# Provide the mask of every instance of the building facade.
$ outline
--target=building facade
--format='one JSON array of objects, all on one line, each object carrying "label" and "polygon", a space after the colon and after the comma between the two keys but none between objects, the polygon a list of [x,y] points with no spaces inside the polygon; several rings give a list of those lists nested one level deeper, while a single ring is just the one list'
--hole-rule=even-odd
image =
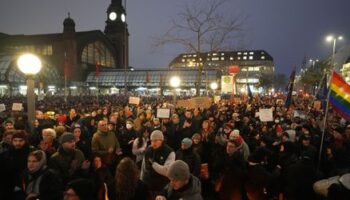
[{"label": "building facade", "polygon": [[229,70],[231,66],[239,66],[239,71],[235,77],[236,90],[243,92],[248,84],[257,88],[261,82],[262,76],[273,76],[275,68],[272,56],[263,50],[243,50],[241,51],[229,51],[213,52],[199,53],[201,54],[191,53],[181,54],[171,61],[169,65],[169,69],[197,69],[199,65],[203,65],[203,71],[210,70],[216,70],[223,75],[229,74]]},{"label": "building facade", "polygon": [[88,74],[97,70],[106,70],[121,69],[128,66],[128,54],[129,50],[128,43],[129,32],[127,27],[125,10],[122,4],[122,0],[112,0],[107,10],[106,26],[104,32],[97,30],[79,32],[75,30],[75,23],[69,14],[63,23],[63,33],[28,35],[9,35],[4,33],[0,33],[0,84],[1,92],[9,94],[20,92],[20,88],[25,82],[25,77],[17,68],[16,62],[20,54],[27,53],[33,53],[39,56],[43,64],[42,71],[35,77],[36,83],[36,87],[40,88],[44,91],[50,87],[61,88],[73,85],[84,85]]}]

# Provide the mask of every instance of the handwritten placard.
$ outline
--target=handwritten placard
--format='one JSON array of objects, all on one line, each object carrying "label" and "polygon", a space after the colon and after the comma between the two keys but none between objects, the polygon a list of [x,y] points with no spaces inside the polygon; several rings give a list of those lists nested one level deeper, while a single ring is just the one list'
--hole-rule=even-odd
[{"label": "handwritten placard", "polygon": [[129,104],[134,104],[139,105],[140,101],[140,98],[138,97],[129,97]]},{"label": "handwritten placard", "polygon": [[20,111],[24,108],[23,107],[22,103],[13,103],[12,108],[13,111]]},{"label": "handwritten placard", "polygon": [[166,109],[158,108],[157,111],[157,118],[170,118],[170,109]]},{"label": "handwritten placard", "polygon": [[271,108],[269,109],[259,109],[259,115],[260,121],[264,122],[273,121],[273,115],[272,111],[273,112]]}]

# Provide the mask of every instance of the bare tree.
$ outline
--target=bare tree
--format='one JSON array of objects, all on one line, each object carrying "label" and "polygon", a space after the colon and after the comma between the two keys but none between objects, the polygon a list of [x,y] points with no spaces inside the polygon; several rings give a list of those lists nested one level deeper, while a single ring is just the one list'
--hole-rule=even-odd
[{"label": "bare tree", "polygon": [[244,19],[240,17],[231,17],[225,16],[220,12],[220,8],[223,7],[228,0],[199,0],[191,4],[186,4],[183,9],[178,15],[178,18],[172,20],[172,26],[166,33],[155,40],[155,47],[160,47],[169,44],[179,44],[183,46],[187,52],[196,53],[197,55],[197,60],[196,67],[198,68],[198,72],[196,82],[196,95],[199,96],[200,92],[203,68],[205,61],[200,58],[201,53],[205,51],[216,51],[232,49],[231,45],[236,33],[242,30]]}]

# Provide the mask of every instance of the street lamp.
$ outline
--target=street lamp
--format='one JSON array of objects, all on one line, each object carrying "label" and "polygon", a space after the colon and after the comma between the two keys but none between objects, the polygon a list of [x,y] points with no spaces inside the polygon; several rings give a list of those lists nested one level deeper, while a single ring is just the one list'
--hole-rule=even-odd
[{"label": "street lamp", "polygon": [[336,42],[337,40],[341,40],[344,38],[341,36],[335,37],[331,35],[330,35],[326,37],[326,41],[329,42],[333,41],[333,45],[332,58],[332,65],[333,69],[335,67],[334,64],[334,59],[336,46]]},{"label": "street lamp", "polygon": [[210,85],[210,87],[213,91],[213,95],[215,95],[215,91],[218,87],[218,84],[216,82],[212,82]]},{"label": "street lamp", "polygon": [[178,76],[174,76],[170,78],[170,86],[173,87],[173,99],[175,105],[176,103],[176,87],[177,89],[180,85],[181,80],[180,79]]},{"label": "street lamp", "polygon": [[35,117],[35,106],[34,85],[34,81],[33,76],[37,74],[41,70],[42,66],[40,59],[35,55],[31,54],[23,54],[18,58],[17,63],[19,70],[26,75],[27,81],[27,110],[28,120],[31,126],[33,124]]}]

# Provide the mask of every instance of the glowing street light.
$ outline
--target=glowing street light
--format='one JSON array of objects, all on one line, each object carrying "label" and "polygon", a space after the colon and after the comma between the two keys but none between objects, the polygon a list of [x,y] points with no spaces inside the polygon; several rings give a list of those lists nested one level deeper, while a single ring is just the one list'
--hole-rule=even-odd
[{"label": "glowing street light", "polygon": [[32,126],[35,118],[35,104],[34,85],[34,81],[33,76],[40,72],[42,65],[40,60],[36,55],[32,54],[23,54],[18,58],[17,63],[19,70],[26,75],[27,81],[27,109],[28,121]]},{"label": "glowing street light", "polygon": [[329,42],[333,41],[333,45],[332,58],[332,65],[333,69],[335,67],[334,64],[334,58],[336,47],[336,42],[337,40],[341,40],[344,38],[341,36],[335,37],[331,35],[330,35],[326,37],[326,41]]},{"label": "glowing street light", "polygon": [[210,87],[212,90],[216,90],[218,88],[218,84],[216,82],[212,82],[210,85]]},{"label": "glowing street light", "polygon": [[170,78],[170,86],[173,87],[173,96],[174,104],[176,104],[176,87],[177,89],[180,85],[181,81],[179,77],[178,76],[174,76]]}]

